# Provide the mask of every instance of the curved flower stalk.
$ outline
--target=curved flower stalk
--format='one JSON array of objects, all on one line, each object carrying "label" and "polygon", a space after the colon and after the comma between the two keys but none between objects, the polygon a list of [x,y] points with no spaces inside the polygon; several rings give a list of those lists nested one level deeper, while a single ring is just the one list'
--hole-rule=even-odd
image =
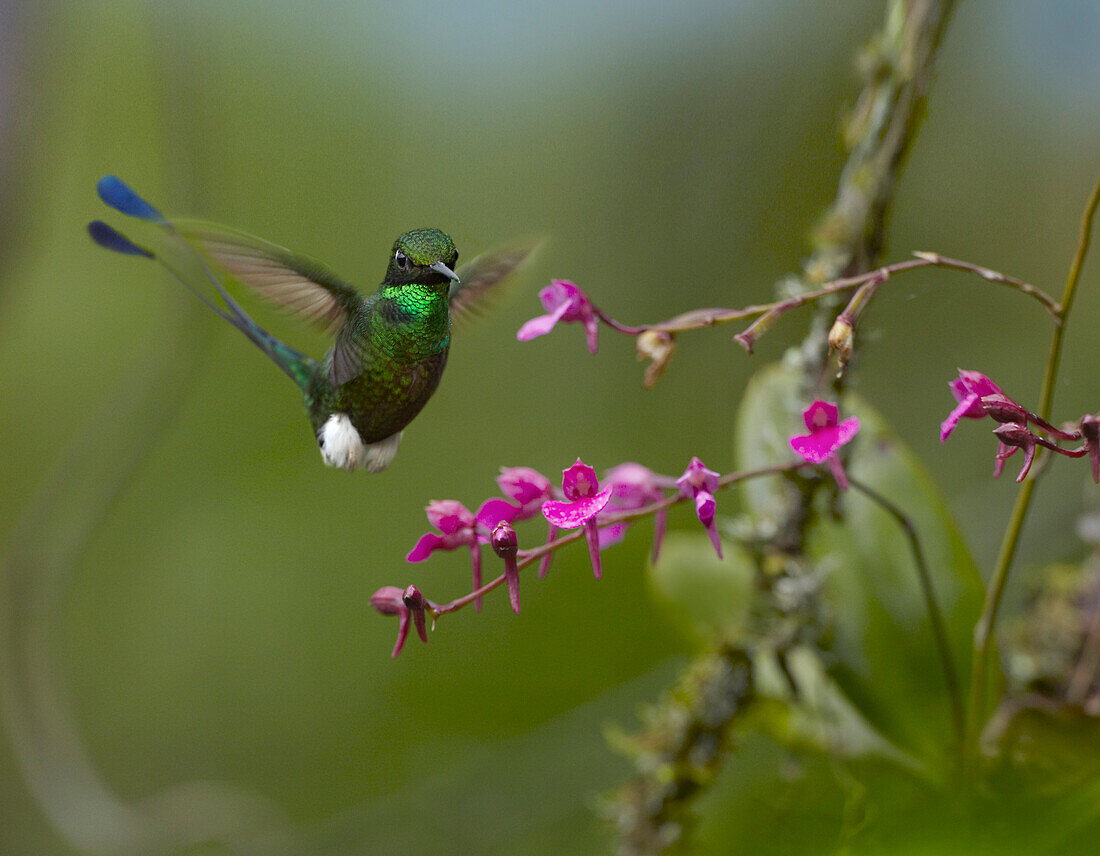
[{"label": "curved flower stalk", "polygon": [[837,354],[841,370],[846,367],[854,346],[856,325],[877,291],[894,276],[917,269],[933,267],[962,271],[1010,288],[1039,302],[1051,317],[1057,319],[1063,307],[1052,297],[1029,283],[980,265],[930,252],[914,252],[915,258],[880,267],[868,272],[827,282],[816,289],[769,303],[735,308],[708,308],[692,310],[663,321],[637,326],[621,324],[597,305],[584,290],[570,280],[556,279],[538,293],[546,313],[531,319],[519,328],[517,339],[527,341],[550,333],[558,323],[582,323],[589,351],[595,355],[598,348],[598,332],[600,323],[621,334],[635,336],[639,358],[651,361],[644,380],[647,387],[653,386],[666,368],[675,350],[675,336],[683,332],[751,319],[756,320],[733,338],[751,354],[757,341],[781,316],[794,309],[846,292],[856,293],[837,318],[829,337],[830,349]]},{"label": "curved flower stalk", "polygon": [[[429,519],[438,532],[424,534],[406,558],[411,562],[422,562],[437,552],[469,547],[477,563],[474,587],[469,593],[443,605],[426,599],[416,586],[382,586],[371,598],[372,605],[383,615],[395,615],[399,618],[398,637],[391,656],[398,656],[413,625],[426,642],[426,615],[434,620],[473,603],[476,609],[484,595],[501,586],[507,587],[511,609],[520,614],[519,573],[529,565],[541,563],[558,550],[583,537],[588,542],[594,576],[600,580],[603,570],[600,551],[624,536],[633,522],[652,516],[655,522],[653,553],[656,560],[669,508],[692,500],[696,514],[721,557],[715,519],[716,493],[737,482],[797,470],[810,465],[804,460],[722,475],[706,468],[698,458],[694,458],[680,478],[659,474],[631,461],[609,469],[601,483],[593,468],[579,460],[564,470],[560,495],[536,470],[520,467],[504,468],[498,482],[511,501],[496,497],[484,501],[475,515],[454,499],[429,503]],[[552,523],[549,536],[541,546],[522,550],[514,524],[534,516],[529,513],[538,500],[540,513]],[[486,583],[480,582],[480,547],[488,543],[504,564],[504,574]]]}]

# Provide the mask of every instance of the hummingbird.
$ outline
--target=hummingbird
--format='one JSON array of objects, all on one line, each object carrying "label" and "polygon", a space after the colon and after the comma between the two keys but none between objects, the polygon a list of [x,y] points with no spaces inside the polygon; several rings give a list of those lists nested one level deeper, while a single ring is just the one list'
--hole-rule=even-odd
[{"label": "hummingbird", "polygon": [[[263,351],[300,389],[308,417],[325,463],[350,472],[360,467],[372,473],[381,472],[393,461],[404,430],[434,394],[445,368],[451,341],[452,319],[476,314],[490,291],[528,258],[535,245],[524,244],[479,257],[456,271],[458,253],[450,236],[435,228],[417,228],[400,235],[393,245],[383,281],[374,293],[366,296],[321,263],[243,232],[199,221],[170,220],[117,177],[108,175],[99,180],[96,190],[103,202],[121,213],[157,225],[194,257],[217,294],[210,298],[172,261],[133,241],[100,219],[90,222],[87,230],[96,244],[119,253],[158,260],[180,282]],[[334,335],[334,343],[321,360],[307,356],[274,337],[252,320],[226,289],[217,272],[238,282]]]}]

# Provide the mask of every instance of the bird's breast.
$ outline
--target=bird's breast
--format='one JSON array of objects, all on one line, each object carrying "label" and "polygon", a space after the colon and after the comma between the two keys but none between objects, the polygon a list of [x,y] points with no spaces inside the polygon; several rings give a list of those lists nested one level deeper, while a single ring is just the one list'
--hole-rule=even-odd
[{"label": "bird's breast", "polygon": [[411,350],[388,359],[380,355],[362,374],[337,389],[333,409],[347,413],[365,443],[377,442],[392,435],[406,427],[425,405],[437,388],[446,363],[448,349],[446,344],[441,348],[427,355]]}]

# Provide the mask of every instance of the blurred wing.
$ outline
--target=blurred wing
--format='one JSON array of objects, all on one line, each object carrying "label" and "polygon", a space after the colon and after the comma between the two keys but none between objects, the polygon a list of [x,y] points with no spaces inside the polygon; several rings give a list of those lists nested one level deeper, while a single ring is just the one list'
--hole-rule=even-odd
[{"label": "blurred wing", "polygon": [[172,222],[172,226],[206,258],[217,267],[265,298],[331,333],[338,329],[346,322],[348,315],[362,299],[358,292],[321,263],[246,233],[209,223],[183,220]]},{"label": "blurred wing", "polygon": [[463,322],[479,316],[489,304],[493,296],[501,294],[501,289],[494,287],[524,264],[542,242],[534,241],[512,246],[496,252],[483,254],[457,270],[460,281],[452,284],[448,293],[452,320]]}]

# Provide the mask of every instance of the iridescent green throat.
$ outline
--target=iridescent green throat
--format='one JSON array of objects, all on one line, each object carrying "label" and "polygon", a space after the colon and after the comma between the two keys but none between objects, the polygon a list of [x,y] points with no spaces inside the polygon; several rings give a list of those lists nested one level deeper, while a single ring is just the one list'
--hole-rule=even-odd
[{"label": "iridescent green throat", "polygon": [[380,292],[381,301],[387,304],[390,311],[385,313],[386,319],[402,339],[416,341],[422,354],[427,355],[441,352],[449,346],[450,330],[448,288],[446,283],[438,285],[407,284],[398,286],[383,286]]}]

